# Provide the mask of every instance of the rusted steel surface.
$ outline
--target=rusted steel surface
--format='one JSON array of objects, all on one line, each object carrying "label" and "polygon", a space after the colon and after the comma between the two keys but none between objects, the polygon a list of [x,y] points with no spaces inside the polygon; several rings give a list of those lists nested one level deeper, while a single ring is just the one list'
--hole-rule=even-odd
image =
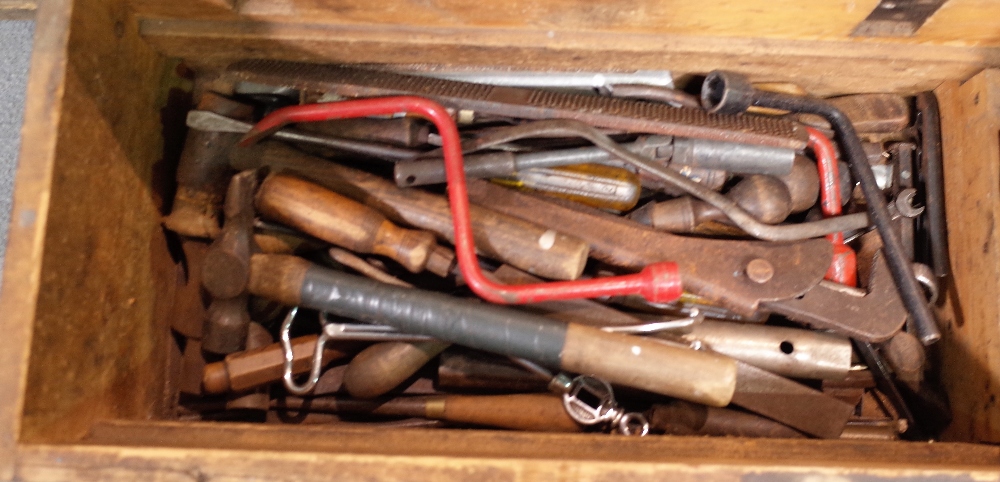
[{"label": "rusted steel surface", "polygon": [[766,302],[764,308],[799,322],[821,329],[831,329],[855,338],[871,342],[881,342],[887,340],[900,331],[907,318],[907,312],[893,283],[884,259],[880,256],[875,258],[867,292],[835,283],[824,281],[800,297]]},{"label": "rusted steel surface", "polygon": [[[176,177],[178,185],[170,215],[164,218],[163,223],[169,229],[185,236],[205,238],[214,238],[219,231],[220,215],[227,183],[227,175],[230,171],[227,161],[226,154],[239,138],[237,134],[222,132],[214,132],[192,129],[188,133],[179,163]],[[199,102],[199,109],[239,119],[249,119],[253,112],[250,106],[232,101],[215,93],[206,93]]]},{"label": "rusted steel surface", "polygon": [[732,400],[733,404],[747,409],[814,436],[822,438],[838,438],[854,411],[854,406],[788,379],[780,377],[738,361],[737,366],[737,386]]},{"label": "rusted steel surface", "polygon": [[[592,257],[617,266],[634,269],[659,261],[672,260],[678,263],[685,289],[742,313],[751,314],[759,308],[761,302],[793,298],[810,290],[823,278],[831,257],[831,245],[824,240],[777,243],[687,238],[656,231],[642,225],[591,209],[513,191],[483,181],[471,180],[469,184],[469,195],[474,204],[487,205],[505,214],[541,223],[584,240],[590,244]],[[773,266],[775,275],[765,283],[757,283],[744,275],[748,263],[756,259],[765,260]]]},{"label": "rusted steel surface", "polygon": [[559,118],[580,120],[596,126],[642,132],[801,149],[805,147],[807,137],[803,129],[790,121],[751,115],[737,116],[713,115],[696,108],[676,108],[663,104],[625,99],[521,88],[494,86],[330,65],[323,65],[271,60],[246,60],[229,66],[228,75],[236,79],[333,93],[349,97],[368,97],[398,95],[418,95],[432,99],[449,107],[474,111],[478,113],[533,119]]}]

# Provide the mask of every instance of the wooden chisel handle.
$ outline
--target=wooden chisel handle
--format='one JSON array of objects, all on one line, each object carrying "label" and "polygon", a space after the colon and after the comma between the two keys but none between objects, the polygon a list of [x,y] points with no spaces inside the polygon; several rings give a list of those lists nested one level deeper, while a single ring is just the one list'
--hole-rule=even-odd
[{"label": "wooden chisel handle", "polygon": [[571,323],[564,323],[499,306],[482,304],[437,293],[388,285],[352,275],[323,268],[296,257],[276,255],[254,255],[251,260],[250,293],[287,304],[311,308],[358,320],[383,323],[409,333],[424,335],[477,349],[531,360],[544,366],[593,375],[607,381],[712,406],[726,406],[732,398],[736,387],[736,361],[720,355],[692,350],[638,337],[605,332],[599,329]]},{"label": "wooden chisel handle", "polygon": [[318,397],[306,399],[286,396],[271,403],[274,408],[339,413],[360,413],[387,416],[419,417],[456,423],[463,423],[516,430],[563,432],[579,432],[582,428],[571,419],[564,408],[560,397],[550,394],[513,394],[509,395],[445,395],[441,396],[384,398],[373,400],[361,400],[339,397]]},{"label": "wooden chisel handle", "polygon": [[397,387],[450,345],[450,343],[434,340],[417,342],[407,342],[393,341],[374,344],[363,350],[350,362],[344,375],[343,388],[354,397],[365,399],[380,396]]},{"label": "wooden chisel handle", "polygon": [[436,238],[429,232],[401,228],[388,221],[381,213],[311,182],[287,175],[271,174],[262,182],[256,197],[256,208],[264,217],[284,224],[326,241],[360,253],[383,255],[398,262],[411,272],[423,271],[436,245]]},{"label": "wooden chisel handle", "polygon": [[[263,347],[231,354],[222,361],[209,364],[205,366],[202,383],[205,392],[212,394],[226,393],[231,391],[238,392],[275,382],[282,379],[284,367],[284,356],[280,342]],[[317,339],[317,335],[310,335],[291,339],[293,358],[293,374],[310,372]],[[322,360],[327,363],[350,356],[358,348],[353,345],[336,348],[325,348]]]}]

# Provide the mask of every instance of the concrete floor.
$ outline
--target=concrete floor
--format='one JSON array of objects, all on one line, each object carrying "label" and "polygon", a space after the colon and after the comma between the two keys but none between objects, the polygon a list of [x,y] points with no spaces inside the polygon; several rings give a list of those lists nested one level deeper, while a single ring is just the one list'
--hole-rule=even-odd
[{"label": "concrete floor", "polygon": [[31,54],[31,49],[34,24],[33,20],[0,20],[0,271],[2,271],[12,202],[14,175],[17,167],[20,144],[20,132],[23,116],[25,91]]}]

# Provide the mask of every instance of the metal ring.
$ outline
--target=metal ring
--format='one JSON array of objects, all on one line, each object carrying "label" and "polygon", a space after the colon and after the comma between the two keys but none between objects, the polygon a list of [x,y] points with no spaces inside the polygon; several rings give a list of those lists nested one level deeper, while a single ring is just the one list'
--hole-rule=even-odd
[{"label": "metal ring", "polygon": [[[582,425],[596,425],[611,422],[619,415],[612,388],[609,383],[599,378],[587,376],[578,376],[572,380],[567,391],[562,397],[563,405],[568,414],[573,420]],[[585,390],[594,398],[600,402],[598,406],[590,406],[578,397],[579,393]]]},{"label": "metal ring", "polygon": [[[648,435],[650,428],[650,424],[647,418],[642,413],[636,412],[632,412],[622,415],[618,421],[618,432],[627,436],[638,436],[640,437]],[[634,430],[634,427],[638,427],[638,431]]]}]

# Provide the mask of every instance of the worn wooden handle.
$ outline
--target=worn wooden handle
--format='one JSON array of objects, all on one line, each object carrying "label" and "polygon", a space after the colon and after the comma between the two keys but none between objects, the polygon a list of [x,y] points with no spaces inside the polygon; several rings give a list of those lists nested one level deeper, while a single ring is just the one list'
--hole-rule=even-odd
[{"label": "worn wooden handle", "polygon": [[444,396],[444,403],[437,405],[428,402],[427,411],[427,418],[445,420],[450,422],[465,423],[517,430],[564,432],[579,432],[582,428],[568,416],[559,396],[548,394],[515,394],[511,395],[479,396]]},{"label": "worn wooden handle", "polygon": [[[261,348],[230,354],[225,360],[205,365],[202,383],[205,392],[215,394],[233,391],[238,392],[265,385],[281,380],[284,368],[284,356],[280,343],[275,343]],[[292,339],[293,364],[293,374],[307,373],[311,368],[317,338],[316,334]],[[323,358],[326,363],[349,356],[356,348],[355,344],[336,348],[325,348]]]},{"label": "worn wooden handle", "polygon": [[707,352],[698,351],[645,338],[605,332],[596,328],[575,324],[569,324],[561,357],[561,368],[571,372],[592,375],[610,382],[671,396],[707,405],[721,407],[729,404],[735,391],[737,369],[736,362],[730,358]]},{"label": "worn wooden handle", "polygon": [[344,375],[343,386],[351,396],[365,399],[380,396],[397,387],[450,345],[450,343],[433,340],[422,342],[386,342],[373,345],[363,350],[350,362]]},{"label": "worn wooden handle", "polygon": [[279,302],[287,306],[296,306],[300,304],[302,286],[306,273],[311,265],[307,260],[291,255],[280,255],[256,254],[251,256],[251,262],[250,279],[248,285],[248,292],[253,295]]},{"label": "worn wooden handle", "polygon": [[314,183],[287,175],[271,174],[262,184],[257,194],[256,205],[260,214],[269,219],[277,221],[326,241],[360,253],[383,255],[395,260],[412,272],[419,272],[423,270],[436,243],[434,235],[428,232],[401,228],[388,221],[381,213]]},{"label": "worn wooden handle", "polygon": [[[391,182],[371,174],[319,159],[274,142],[263,142],[250,148],[238,148],[231,151],[230,162],[235,168],[244,169],[268,166],[274,169],[290,171],[378,210],[396,221],[433,232],[443,239],[454,240],[453,226],[448,202],[445,197],[417,189],[400,189]],[[542,277],[561,280],[577,279],[582,274],[590,248],[588,244],[575,237],[565,235],[536,223],[501,214],[490,208],[473,205],[470,209],[471,221],[477,249],[487,256],[509,263],[518,268]]]}]

